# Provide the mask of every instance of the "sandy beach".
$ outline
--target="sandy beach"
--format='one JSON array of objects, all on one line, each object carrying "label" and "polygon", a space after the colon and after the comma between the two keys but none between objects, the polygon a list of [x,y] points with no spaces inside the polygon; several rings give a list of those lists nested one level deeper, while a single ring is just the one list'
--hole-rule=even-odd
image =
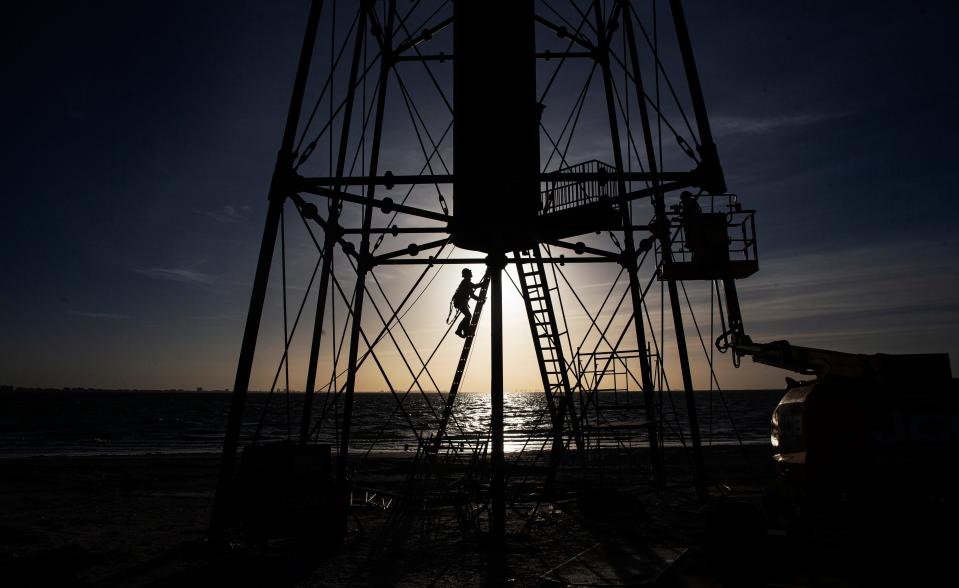
[{"label": "sandy beach", "polygon": [[[684,468],[685,453],[677,450],[667,452],[667,470],[672,476],[666,490],[658,496],[645,484],[626,484],[626,479],[565,493],[527,517],[535,503],[518,500],[508,520],[508,540],[503,549],[491,549],[481,533],[464,533],[450,507],[410,508],[388,493],[399,493],[410,465],[410,455],[373,455],[355,477],[356,489],[346,543],[335,547],[280,538],[271,539],[266,550],[233,532],[228,548],[215,550],[205,541],[219,456],[215,454],[20,458],[0,460],[0,567],[7,586],[186,586],[198,584],[256,586],[475,586],[506,584],[513,586],[574,585],[570,578],[583,577],[582,565],[597,565],[600,576],[624,556],[613,552],[641,547],[650,553],[647,569],[616,568],[621,580],[657,578],[662,586],[723,586],[704,554],[704,527],[709,510],[697,501],[692,486],[678,475]],[[748,558],[763,562],[762,586],[855,586],[862,575],[851,554],[857,548],[848,535],[815,536],[815,532],[801,539],[774,534]],[[712,505],[733,502],[759,505],[773,475],[766,446],[706,448]],[[379,488],[387,492],[373,497],[363,488]],[[678,559],[667,571],[663,560]]]}]

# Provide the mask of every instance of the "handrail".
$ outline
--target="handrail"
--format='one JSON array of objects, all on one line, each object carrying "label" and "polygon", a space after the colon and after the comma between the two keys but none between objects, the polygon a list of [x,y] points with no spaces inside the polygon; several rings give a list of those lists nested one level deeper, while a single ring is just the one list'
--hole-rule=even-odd
[{"label": "handrail", "polygon": [[616,183],[605,179],[603,175],[614,173],[616,168],[598,160],[590,160],[562,168],[553,173],[588,174],[593,175],[596,179],[582,180],[554,180],[542,183],[544,187],[541,191],[541,202],[540,213],[545,214],[576,207],[603,200],[615,198],[619,196]]}]

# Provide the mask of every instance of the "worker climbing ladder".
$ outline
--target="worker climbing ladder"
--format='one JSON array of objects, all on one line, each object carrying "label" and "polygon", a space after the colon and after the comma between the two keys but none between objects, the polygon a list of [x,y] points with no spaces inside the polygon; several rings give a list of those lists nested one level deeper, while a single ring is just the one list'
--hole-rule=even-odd
[{"label": "worker climbing ladder", "polygon": [[431,441],[430,452],[434,454],[438,451],[445,435],[457,394],[463,378],[476,332],[476,328],[480,319],[485,303],[490,280],[487,274],[481,282],[481,289],[464,342],[463,347],[446,401],[437,432]]}]

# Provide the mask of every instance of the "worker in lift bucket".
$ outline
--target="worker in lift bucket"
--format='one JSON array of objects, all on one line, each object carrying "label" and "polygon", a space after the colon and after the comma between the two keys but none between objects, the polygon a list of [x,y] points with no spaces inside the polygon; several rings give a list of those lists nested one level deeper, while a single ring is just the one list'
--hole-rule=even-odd
[{"label": "worker in lift bucket", "polygon": [[472,314],[469,308],[469,300],[472,299],[479,301],[481,298],[474,294],[474,290],[481,287],[482,283],[474,284],[471,282],[472,274],[471,270],[467,268],[462,270],[463,279],[457,288],[451,300],[451,306],[462,314],[463,318],[459,324],[455,332],[460,338],[465,338],[471,322]]},{"label": "worker in lift bucket", "polygon": [[702,211],[696,197],[687,191],[682,191],[680,198],[679,213],[685,236],[685,245],[691,257],[690,261],[694,263],[698,262],[704,247],[704,239],[702,233],[700,216]]}]

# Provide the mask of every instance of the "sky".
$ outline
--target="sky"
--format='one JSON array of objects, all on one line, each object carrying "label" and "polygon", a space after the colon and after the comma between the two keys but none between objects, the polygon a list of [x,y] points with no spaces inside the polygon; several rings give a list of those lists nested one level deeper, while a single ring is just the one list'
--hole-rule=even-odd
[{"label": "sky", "polygon": [[[0,251],[0,386],[223,389],[232,385],[267,203],[266,195],[283,127],[309,2],[59,2],[8,7],[3,64],[2,184],[4,245]],[[959,370],[959,280],[954,181],[958,103],[952,34],[958,11],[950,2],[686,1],[686,12],[714,134],[730,190],[757,213],[761,271],[739,284],[746,329],[756,341],[778,340],[857,353],[950,353],[954,372]],[[506,282],[507,390],[534,390],[540,387],[520,302]],[[448,297],[458,280],[456,266],[442,272],[405,323],[421,349],[431,350],[444,330]],[[274,270],[252,387],[269,388],[282,340],[282,298]],[[785,372],[750,364],[734,370],[724,355],[716,363],[723,388],[780,388]],[[291,226],[288,272],[300,280],[293,292],[301,295],[316,257],[306,236]],[[572,281],[589,304],[600,301],[616,271],[567,268]],[[484,389],[488,325],[482,324],[467,389]],[[441,389],[447,388],[458,347],[443,344],[434,369]],[[417,270],[391,268],[379,273],[387,290],[400,291]],[[697,339],[691,339],[696,386],[709,387],[709,373]],[[369,368],[360,374],[360,389],[383,390],[383,380]],[[291,360],[292,388],[302,388],[303,349]],[[706,303],[708,286],[691,282],[687,287],[694,304]],[[398,355],[384,348],[382,357],[392,371],[403,372]],[[658,325],[659,300],[651,301],[651,325]],[[571,322],[584,319],[569,299]],[[598,124],[583,140],[605,136]],[[667,352],[672,329],[662,326]],[[667,370],[676,387],[675,361]]]}]

